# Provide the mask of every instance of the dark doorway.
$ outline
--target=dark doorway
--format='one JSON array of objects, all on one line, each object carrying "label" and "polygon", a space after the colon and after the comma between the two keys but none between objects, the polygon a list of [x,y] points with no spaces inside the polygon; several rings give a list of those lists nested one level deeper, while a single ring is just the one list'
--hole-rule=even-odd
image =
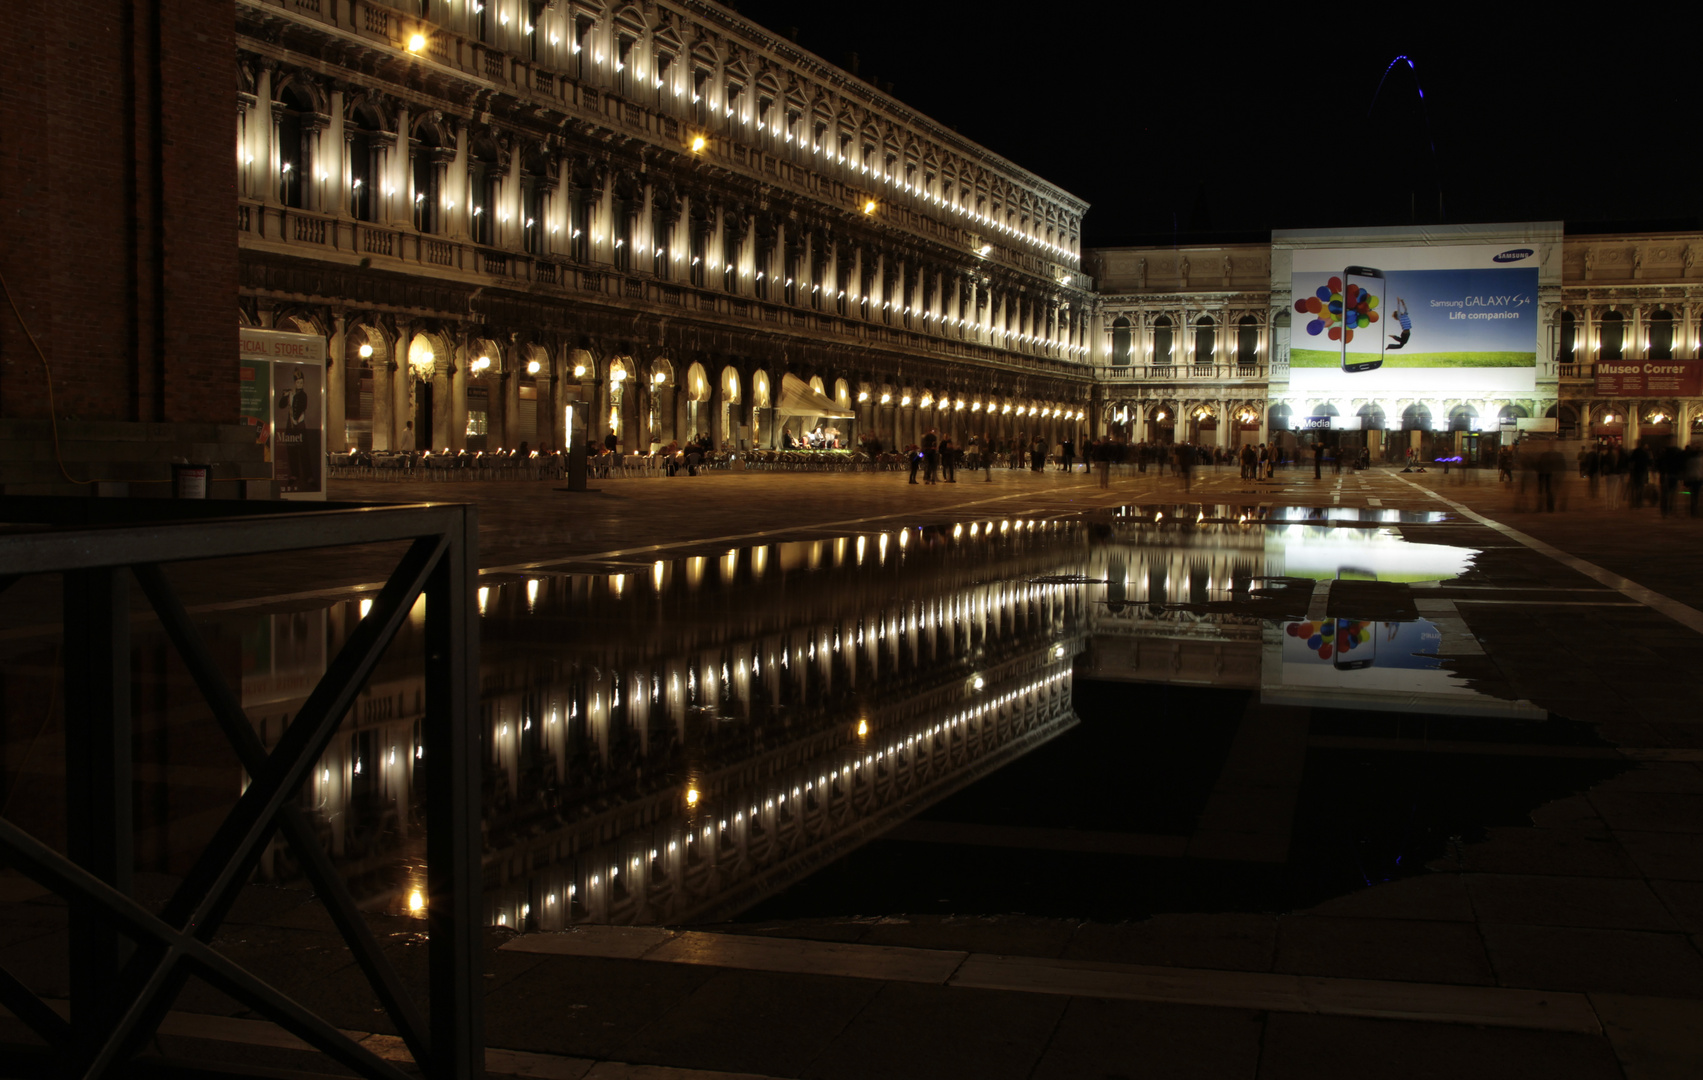
[{"label": "dark doorway", "polygon": [[433,383],[429,380],[419,380],[416,386],[415,449],[432,450],[433,416]]}]

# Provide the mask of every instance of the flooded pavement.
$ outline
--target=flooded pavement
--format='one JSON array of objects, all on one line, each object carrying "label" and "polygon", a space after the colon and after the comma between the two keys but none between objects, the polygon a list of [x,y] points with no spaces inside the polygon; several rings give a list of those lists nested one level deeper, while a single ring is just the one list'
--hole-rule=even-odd
[{"label": "flooded pavement", "polygon": [[[1403,528],[1447,526],[1446,513],[1183,504],[788,538],[753,546],[675,550],[665,560],[588,563],[563,572],[485,576],[480,587],[487,917],[494,926],[550,930],[581,923],[658,924],[914,911],[1027,912],[1121,920],[1160,910],[1286,909],[1417,870],[1454,843],[1613,773],[1609,762],[1542,758],[1497,766],[1314,745],[1318,738],[1370,735],[1602,744],[1488,678],[1461,676],[1451,665],[1484,652],[1450,601],[1426,598],[1473,567],[1474,548],[1407,539]],[[333,855],[371,910],[412,914],[423,897],[420,622],[414,621],[372,680],[303,794]],[[271,743],[366,607],[358,595],[337,602],[221,616],[213,641],[240,673],[244,708]],[[162,733],[156,770],[199,769],[200,795],[179,795],[139,846],[145,866],[171,873],[195,844],[197,822],[241,789],[241,772],[199,726],[173,703],[194,698],[163,647],[144,641]],[[295,881],[289,849],[275,842],[259,867],[262,881]]]},{"label": "flooded pavement", "polygon": [[[1414,1076],[1499,1070],[1525,1078],[1691,1075],[1703,1054],[1703,874],[1697,857],[1703,785],[1693,694],[1700,654],[1672,597],[1695,585],[1680,562],[1632,583],[1499,523],[1493,502],[1451,486],[1452,500],[1377,470],[1247,492],[1230,475],[1182,495],[1172,479],[1130,478],[1100,505],[1057,477],[1011,476],[965,492],[888,486],[882,477],[834,477],[834,506],[820,507],[821,478],[764,478],[670,499],[677,528],[652,528],[661,505],[543,508],[479,498],[487,529],[541,540],[509,547],[482,576],[487,1067],[534,1076],[839,1076],[1338,1075],[1393,1061]],[[406,630],[302,796],[404,977],[422,995],[420,749],[419,625]],[[138,896],[162,896],[241,790],[243,777],[180,667],[137,622]],[[321,906],[275,846],[216,943],[344,1028],[403,1053]],[[364,612],[361,588],[201,608],[198,618],[266,740],[274,743],[312,681]],[[51,840],[61,774],[57,655],[40,645],[20,585],[0,612],[0,691],[8,715],[6,816]],[[192,982],[161,1048],[306,1070],[324,1068],[224,996]],[[0,964],[42,994],[65,996],[63,906],[0,869]],[[316,578],[295,567],[212,567],[200,597],[279,593]],[[359,558],[339,581],[370,580]]]}]

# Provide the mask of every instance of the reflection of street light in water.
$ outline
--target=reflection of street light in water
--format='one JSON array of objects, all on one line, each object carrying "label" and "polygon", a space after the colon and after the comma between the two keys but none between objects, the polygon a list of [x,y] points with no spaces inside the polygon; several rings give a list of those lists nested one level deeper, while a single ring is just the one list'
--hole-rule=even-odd
[{"label": "reflection of street light in water", "polygon": [[413,889],[408,896],[408,907],[411,914],[417,915],[422,912],[425,906],[425,901],[422,892],[418,889]]}]

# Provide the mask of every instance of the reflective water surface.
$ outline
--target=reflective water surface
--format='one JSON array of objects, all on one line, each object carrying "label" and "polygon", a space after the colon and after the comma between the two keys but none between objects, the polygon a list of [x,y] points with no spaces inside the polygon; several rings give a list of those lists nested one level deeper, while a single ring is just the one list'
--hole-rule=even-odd
[{"label": "reflective water surface", "polygon": [[[1250,709],[1302,706],[1421,715],[1542,720],[1540,709],[1486,693],[1449,671],[1448,658],[1477,649],[1458,616],[1423,595],[1472,568],[1473,550],[1404,537],[1403,526],[1443,524],[1444,514],[1194,506],[1136,508],[1087,518],[966,520],[952,525],[794,539],[530,577],[486,578],[480,589],[488,912],[491,923],[547,929],[578,922],[681,923],[731,917],[771,898],[763,912],[802,914],[832,909],[848,875],[883,877],[865,845],[888,834],[929,867],[889,865],[915,882],[951,875],[991,882],[979,898],[957,889],[966,907],[1003,903],[995,870],[977,871],[941,844],[1044,851],[1042,862],[1115,830],[1138,839],[1101,842],[1112,855],[1173,856],[1167,844],[1204,820],[1240,718]],[[302,794],[332,851],[370,907],[403,914],[423,903],[419,722],[423,706],[418,618],[395,645]],[[240,673],[244,706],[268,743],[275,740],[367,604],[357,597],[325,605],[222,617],[215,642]],[[162,870],[179,865],[195,839],[179,811],[142,852]],[[208,748],[206,814],[240,790],[240,769]],[[932,806],[960,807],[981,831],[943,831],[915,818]],[[293,880],[289,851],[275,843],[259,870],[263,880]],[[1088,790],[1115,777],[1143,778],[1141,795],[1101,798]],[[160,702],[190,698],[162,649]]]}]

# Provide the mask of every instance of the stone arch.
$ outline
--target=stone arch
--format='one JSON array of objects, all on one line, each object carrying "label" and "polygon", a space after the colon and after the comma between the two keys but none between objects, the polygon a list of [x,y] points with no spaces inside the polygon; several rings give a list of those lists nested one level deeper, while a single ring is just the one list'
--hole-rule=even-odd
[{"label": "stone arch", "polygon": [[327,336],[327,330],[322,315],[317,311],[310,309],[279,309],[273,315],[273,328],[283,331],[323,336]]},{"label": "stone arch", "polygon": [[329,99],[324,88],[310,73],[300,69],[285,72],[273,85],[272,90],[275,100],[286,101],[285,94],[293,97],[297,103],[295,107],[324,116],[329,113]]},{"label": "stone arch", "polygon": [[710,386],[707,374],[701,363],[693,362],[687,369],[685,390],[687,394],[688,400],[696,402],[708,402],[710,394]]},{"label": "stone arch", "polygon": [[401,427],[399,444],[402,448],[441,451],[449,446],[448,431],[450,370],[454,365],[454,344],[443,332],[427,328],[419,328],[409,337],[405,358],[406,364],[402,372],[406,405],[398,419]]},{"label": "stone arch", "polygon": [[687,366],[684,382],[678,389],[683,405],[679,413],[681,427],[676,435],[684,441],[695,440],[709,433],[709,423],[713,385],[703,363],[694,361]]},{"label": "stone arch", "polygon": [[349,95],[345,100],[344,113],[345,122],[369,131],[382,132],[394,132],[396,115],[390,101],[384,96],[372,90],[360,90]]}]

